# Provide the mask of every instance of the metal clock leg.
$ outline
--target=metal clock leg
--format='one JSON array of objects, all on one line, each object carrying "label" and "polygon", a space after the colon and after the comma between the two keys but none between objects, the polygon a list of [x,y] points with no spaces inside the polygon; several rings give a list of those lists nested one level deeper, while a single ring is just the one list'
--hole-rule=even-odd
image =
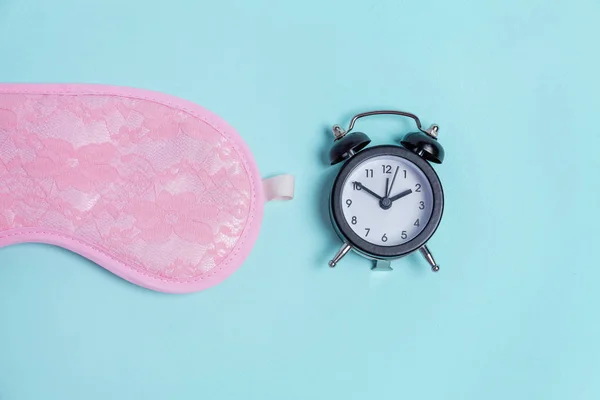
[{"label": "metal clock leg", "polygon": [[439,270],[439,266],[435,260],[433,256],[426,245],[422,245],[424,246],[420,247],[420,251],[423,256],[428,262],[431,266],[433,272],[438,272]]},{"label": "metal clock leg", "polygon": [[345,243],[343,245],[332,260],[330,261],[329,262],[329,266],[333,268],[334,267],[335,267],[340,260],[352,249],[352,248],[351,244]]}]

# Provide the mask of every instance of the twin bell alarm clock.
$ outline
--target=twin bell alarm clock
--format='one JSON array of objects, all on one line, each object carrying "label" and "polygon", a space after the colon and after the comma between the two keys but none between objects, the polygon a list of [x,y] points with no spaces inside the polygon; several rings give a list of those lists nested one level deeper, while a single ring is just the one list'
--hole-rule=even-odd
[{"label": "twin bell alarm clock", "polygon": [[[444,198],[441,181],[430,163],[441,164],[444,158],[444,151],[438,140],[438,125],[433,125],[424,131],[418,117],[408,112],[383,110],[361,113],[353,117],[346,131],[338,125],[333,126],[334,143],[330,151],[331,165],[343,163],[333,183],[330,198],[330,215],[332,224],[343,244],[329,265],[334,268],[350,250],[375,261],[372,270],[391,271],[391,261],[405,256],[419,250],[436,273],[439,267],[427,245],[427,241],[432,237],[441,221],[444,205]],[[365,133],[352,131],[358,119],[376,115],[395,115],[414,119],[419,131],[406,134],[400,141],[401,145],[383,145],[368,147],[371,141]]]}]

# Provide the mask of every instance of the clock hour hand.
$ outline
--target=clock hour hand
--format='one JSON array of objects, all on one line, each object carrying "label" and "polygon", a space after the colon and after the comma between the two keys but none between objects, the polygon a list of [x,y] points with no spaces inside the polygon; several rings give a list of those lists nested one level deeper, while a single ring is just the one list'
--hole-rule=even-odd
[{"label": "clock hour hand", "polygon": [[360,188],[366,192],[370,194],[380,200],[384,199],[383,198],[371,190],[366,187],[360,182],[356,181],[357,182],[352,182],[354,183]]},{"label": "clock hour hand", "polygon": [[401,198],[407,196],[407,195],[412,193],[412,190],[410,189],[403,191],[392,197],[389,200],[392,202]]}]

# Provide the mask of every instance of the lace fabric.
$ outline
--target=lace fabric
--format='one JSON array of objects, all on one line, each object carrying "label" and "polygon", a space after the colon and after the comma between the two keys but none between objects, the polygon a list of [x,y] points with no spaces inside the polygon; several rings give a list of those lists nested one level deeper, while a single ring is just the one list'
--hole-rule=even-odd
[{"label": "lace fabric", "polygon": [[108,253],[123,263],[144,273],[172,282],[187,282],[211,273],[235,251],[255,207],[255,185],[245,158],[234,142],[208,122],[180,108],[143,98],[102,94],[8,93],[0,91],[0,233],[23,228],[37,228],[75,238]]}]

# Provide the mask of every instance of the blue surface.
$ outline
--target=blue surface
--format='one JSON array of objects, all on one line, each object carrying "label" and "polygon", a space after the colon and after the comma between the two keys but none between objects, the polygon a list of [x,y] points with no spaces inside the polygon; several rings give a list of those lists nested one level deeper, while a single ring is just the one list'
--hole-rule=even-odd
[{"label": "blue surface", "polygon": [[[600,395],[600,321],[598,317],[600,268],[595,257],[599,239],[600,159],[598,49],[600,5],[597,0],[484,2],[480,1],[286,1],[54,1],[0,0],[0,80],[11,82],[86,82],[133,86],[162,91],[192,100],[218,113],[236,127],[252,149],[264,176],[291,171],[297,176],[297,198],[291,203],[268,204],[260,238],[245,265],[225,282],[207,291],[185,296],[164,295],[137,288],[76,255],[45,245],[19,245],[0,250],[0,399],[343,399],[598,399]],[[368,261],[350,254],[335,271],[325,265],[340,245],[327,221],[324,190],[334,171],[323,162],[331,140],[324,131],[334,123],[347,123],[352,113],[381,107],[405,109],[417,113],[426,123],[439,122],[448,160],[437,169],[445,186],[447,205],[442,225],[429,244],[443,269],[435,276],[419,256],[396,262],[394,273],[371,273]],[[360,124],[377,143],[386,143],[412,128],[408,122],[382,118]]]}]

